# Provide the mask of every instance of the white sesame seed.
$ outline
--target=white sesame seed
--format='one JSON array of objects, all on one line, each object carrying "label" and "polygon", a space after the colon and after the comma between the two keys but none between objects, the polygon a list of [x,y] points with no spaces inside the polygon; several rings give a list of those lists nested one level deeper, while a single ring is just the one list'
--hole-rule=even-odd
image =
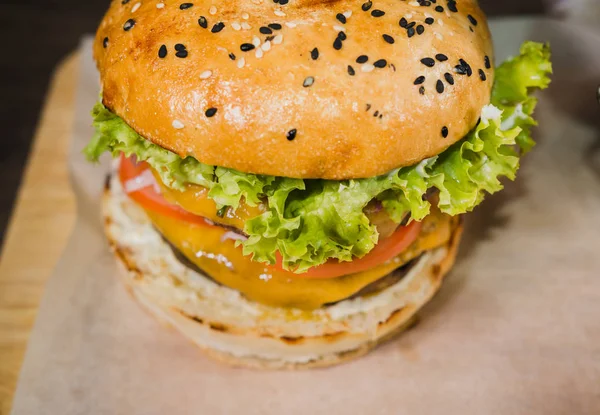
[{"label": "white sesame seed", "polygon": [[344,17],[349,18],[352,16],[352,11],[347,11],[343,13]]},{"label": "white sesame seed", "polygon": [[412,1],[408,3],[410,5],[416,7],[420,6],[420,4],[416,1]]},{"label": "white sesame seed", "polygon": [[426,12],[425,11],[424,16],[427,18],[433,18],[433,15],[430,14]]},{"label": "white sesame seed", "polygon": [[305,87],[309,87],[313,85],[314,83],[314,77],[310,76],[303,81],[303,86]]},{"label": "white sesame seed", "polygon": [[182,122],[178,120],[174,120],[172,123],[173,128],[178,129],[183,129],[185,127],[183,123]]},{"label": "white sesame seed", "polygon": [[131,13],[135,13],[141,6],[141,2],[136,3],[133,7],[132,6]]},{"label": "white sesame seed", "polygon": [[296,23],[292,22],[286,22],[285,24],[287,27],[294,28],[297,26]]},{"label": "white sesame seed", "polygon": [[277,16],[281,17],[285,17],[286,15],[283,11],[277,10],[275,10],[274,13]]},{"label": "white sesame seed", "polygon": [[263,50],[261,48],[257,48],[255,51],[255,57],[259,59],[263,57]]},{"label": "white sesame seed", "polygon": [[334,30],[339,31],[345,32],[345,27],[337,25],[334,25],[333,28]]},{"label": "white sesame seed", "polygon": [[243,19],[247,20],[249,18],[249,14],[247,13],[243,13],[242,16]]},{"label": "white sesame seed", "polygon": [[241,29],[241,25],[239,23],[235,22],[231,23],[231,25],[235,31],[239,31]]},{"label": "white sesame seed", "polygon": [[252,44],[256,47],[259,47],[261,42],[260,39],[256,36],[254,36],[252,40]]},{"label": "white sesame seed", "polygon": [[212,15],[215,15],[217,12],[217,8],[215,6],[211,6],[209,9],[209,13]]},{"label": "white sesame seed", "polygon": [[437,39],[441,41],[442,39],[443,41],[443,37],[440,33],[436,32],[434,34]]},{"label": "white sesame seed", "polygon": [[266,52],[267,50],[268,52],[271,48],[271,42],[269,41],[267,41],[261,45],[261,49]]},{"label": "white sesame seed", "polygon": [[367,63],[366,63],[361,66],[361,71],[364,72],[370,72],[374,70],[374,65]]},{"label": "white sesame seed", "polygon": [[444,23],[442,19],[440,18],[437,19],[437,20],[440,26],[444,26]]},{"label": "white sesame seed", "polygon": [[243,57],[241,58],[237,61],[237,67],[239,68],[243,68],[245,64],[245,58]]},{"label": "white sesame seed", "polygon": [[202,79],[206,79],[210,77],[212,75],[212,71],[208,70],[206,70],[200,74],[200,78]]},{"label": "white sesame seed", "polygon": [[241,27],[242,29],[247,30],[251,29],[251,25],[250,25],[246,22],[242,22]]},{"label": "white sesame seed", "polygon": [[413,13],[409,13],[404,17],[407,19],[411,19],[413,17]]},{"label": "white sesame seed", "polygon": [[161,9],[165,7],[165,4],[163,3],[157,3],[156,8]]},{"label": "white sesame seed", "polygon": [[281,34],[277,34],[279,35],[276,35],[272,42],[274,44],[281,44],[283,40],[283,36]]}]

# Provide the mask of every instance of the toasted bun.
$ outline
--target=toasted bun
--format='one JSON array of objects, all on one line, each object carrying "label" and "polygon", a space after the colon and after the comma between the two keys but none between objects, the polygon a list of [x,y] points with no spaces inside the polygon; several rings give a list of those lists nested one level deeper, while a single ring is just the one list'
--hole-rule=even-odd
[{"label": "toasted bun", "polygon": [[[475,127],[482,107],[489,103],[493,76],[493,53],[486,19],[475,0],[429,2],[381,0],[371,3],[336,1],[292,0],[284,5],[269,1],[179,1],[125,2],[114,0],[97,32],[95,55],[101,75],[104,103],[144,137],[183,156],[191,155],[203,163],[253,173],[303,178],[345,179],[376,176],[440,153]],[[367,63],[356,63],[360,55],[368,56]],[[343,30],[346,40],[338,38]],[[240,48],[255,47],[244,52]]]},{"label": "toasted bun", "polygon": [[416,313],[437,291],[445,274],[453,264],[461,231],[458,226],[448,245],[424,254],[402,280],[377,294],[345,301],[310,312],[266,306],[246,299],[239,292],[217,284],[181,264],[150,223],[144,212],[124,195],[118,181],[113,179],[104,199],[105,230],[123,272],[124,281],[132,293],[146,309],[161,320],[168,322],[210,355],[234,365],[264,368],[304,368],[337,364],[365,353],[387,338],[411,324]]}]

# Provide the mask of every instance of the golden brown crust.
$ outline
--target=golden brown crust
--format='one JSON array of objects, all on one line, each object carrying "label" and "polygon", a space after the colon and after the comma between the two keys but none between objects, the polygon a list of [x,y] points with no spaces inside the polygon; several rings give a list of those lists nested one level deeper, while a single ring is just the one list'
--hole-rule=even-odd
[{"label": "golden brown crust", "polygon": [[[462,0],[456,6],[459,12],[452,12],[445,1],[420,7],[417,1],[377,0],[367,12],[362,10],[361,2],[294,0],[283,6],[270,1],[254,2],[222,1],[211,11],[211,1],[190,1],[194,5],[181,11],[181,2],[164,2],[164,8],[157,8],[158,1],[122,4],[121,0],[114,0],[97,33],[95,53],[102,80],[104,103],[144,137],[183,156],[192,155],[203,163],[233,168],[245,172],[304,178],[345,179],[378,175],[400,166],[409,165],[439,153],[465,135],[476,123],[482,107],[489,102],[494,68],[486,68],[485,55],[493,64],[493,53],[486,19],[475,0]],[[473,76],[456,74],[460,58],[469,64]],[[252,42],[261,41],[261,46],[247,52],[240,51],[240,44]],[[387,66],[367,72],[361,70],[384,58]],[[339,50],[333,48],[337,35],[344,28],[346,35]],[[424,58],[433,58],[436,64],[431,68],[420,62]],[[358,55],[368,55],[369,59],[364,65],[356,62]],[[270,49],[256,54],[270,36]],[[217,108],[216,114],[210,118],[204,114],[210,108]],[[167,50],[166,58],[158,57],[162,44]],[[418,76],[426,77],[422,85],[413,84]],[[315,47],[320,53],[315,61],[310,55]],[[437,54],[447,55],[448,61],[435,60]],[[409,29],[399,26],[400,18],[405,18]],[[439,80],[444,88],[443,94],[435,91]],[[199,25],[201,15],[207,20],[206,29]],[[177,43],[186,46],[184,52],[174,50]],[[295,138],[290,141],[285,136],[296,129]],[[393,45],[384,40],[383,34],[393,37]],[[386,13],[380,17],[372,16],[376,9]],[[448,127],[448,137],[442,137],[442,127]],[[486,78],[484,82],[478,74],[481,69]],[[335,18],[337,13],[346,13],[346,17]],[[349,64],[356,75],[349,75]]]}]

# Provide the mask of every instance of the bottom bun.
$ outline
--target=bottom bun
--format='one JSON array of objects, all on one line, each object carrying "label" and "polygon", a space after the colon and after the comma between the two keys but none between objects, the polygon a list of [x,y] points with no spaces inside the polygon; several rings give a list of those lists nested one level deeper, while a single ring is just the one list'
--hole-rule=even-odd
[{"label": "bottom bun", "polygon": [[113,176],[109,182],[103,202],[106,235],[123,271],[123,279],[135,298],[155,317],[170,324],[214,358],[236,366],[273,369],[292,369],[331,366],[358,357],[412,324],[416,313],[437,291],[444,276],[453,265],[462,229],[458,224],[448,244],[423,254],[400,281],[378,293],[347,300],[311,311],[273,307],[248,300],[240,292],[218,284],[179,262],[168,245],[154,228],[145,213],[125,195],[118,180]]}]

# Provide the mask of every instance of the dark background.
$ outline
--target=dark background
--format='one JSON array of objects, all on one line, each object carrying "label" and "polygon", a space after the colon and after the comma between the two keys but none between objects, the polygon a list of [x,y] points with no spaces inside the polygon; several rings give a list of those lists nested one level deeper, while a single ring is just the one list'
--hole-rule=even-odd
[{"label": "dark background", "polygon": [[[0,108],[1,143],[0,160],[0,246],[3,239],[32,139],[53,69],[67,54],[75,49],[81,36],[87,33],[93,33],[105,10],[108,6],[109,0],[14,0],[0,2],[0,81],[1,85]],[[480,4],[490,16],[540,13],[544,12],[542,0],[481,0]]]}]

